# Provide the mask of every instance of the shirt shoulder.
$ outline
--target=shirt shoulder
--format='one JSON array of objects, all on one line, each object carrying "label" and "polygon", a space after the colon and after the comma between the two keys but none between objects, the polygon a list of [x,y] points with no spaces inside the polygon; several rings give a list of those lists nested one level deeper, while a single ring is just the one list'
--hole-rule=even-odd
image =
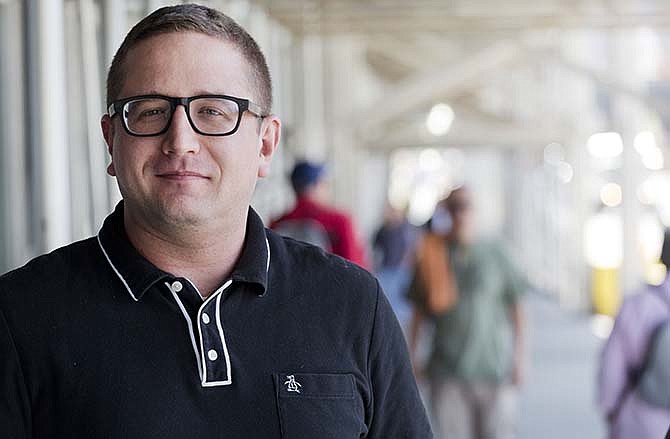
[{"label": "shirt shoulder", "polygon": [[75,277],[84,277],[96,270],[94,264],[101,260],[102,256],[95,236],[87,239],[70,244],[34,258],[21,267],[10,271],[0,277],[0,307],[7,306],[17,306],[22,303],[32,303],[40,298],[47,298],[51,296],[60,296],[66,288],[66,284],[73,281]]},{"label": "shirt shoulder", "polygon": [[332,297],[342,301],[354,299],[359,299],[363,296],[376,299],[378,288],[377,280],[366,270],[354,263],[341,257],[325,251],[319,247],[279,235],[271,230],[267,231],[268,241],[271,249],[270,282],[281,285],[281,288],[286,290],[293,294],[300,294],[309,290],[311,294],[320,296],[327,301]]},{"label": "shirt shoulder", "polygon": [[635,292],[625,297],[621,306],[619,313],[622,318],[637,321],[646,321],[657,320],[664,317],[670,316],[670,300],[668,300],[668,304],[664,304],[661,295],[666,292],[657,291],[659,287],[651,285],[646,285]]}]

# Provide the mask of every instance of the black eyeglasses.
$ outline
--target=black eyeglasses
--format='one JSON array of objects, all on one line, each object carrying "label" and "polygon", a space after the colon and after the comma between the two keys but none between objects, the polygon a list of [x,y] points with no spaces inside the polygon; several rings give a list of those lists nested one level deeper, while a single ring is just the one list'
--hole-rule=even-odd
[{"label": "black eyeglasses", "polygon": [[159,95],[143,95],[126,98],[113,102],[108,109],[109,118],[120,113],[124,129],[129,135],[144,137],[161,135],[167,131],[171,123],[174,113],[179,105],[184,106],[189,122],[194,131],[202,135],[211,136],[225,136],[234,134],[240,126],[242,115],[246,110],[260,118],[265,117],[260,106],[247,99],[224,95],[201,95],[190,97],[171,97]]}]

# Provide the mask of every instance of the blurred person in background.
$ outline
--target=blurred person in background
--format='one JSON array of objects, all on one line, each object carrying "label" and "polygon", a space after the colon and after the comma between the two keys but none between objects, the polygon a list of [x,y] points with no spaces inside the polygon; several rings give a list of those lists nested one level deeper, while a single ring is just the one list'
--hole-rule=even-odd
[{"label": "blurred person in background", "polygon": [[[409,293],[414,305],[410,334],[410,352],[417,375],[428,379],[431,407],[436,433],[443,439],[513,438],[516,434],[518,416],[517,389],[521,382],[523,317],[520,300],[525,290],[525,284],[500,245],[496,241],[477,238],[474,233],[471,194],[467,188],[458,188],[439,204],[418,249],[416,270]],[[435,327],[427,366],[420,364],[416,354],[423,320],[430,320]]]},{"label": "blurred person in background", "polygon": [[300,161],[294,167],[290,176],[290,181],[296,197],[296,202],[293,208],[271,223],[270,228],[283,235],[319,246],[326,250],[351,261],[365,268],[370,268],[364,247],[360,241],[353,221],[349,214],[329,205],[330,189],[326,176],[325,164],[306,161]]},{"label": "blurred person in background", "polygon": [[[670,425],[670,270],[667,270],[665,279],[660,286],[648,286],[624,300],[609,338],[603,349],[601,358],[598,385],[598,404],[608,423],[610,439],[653,439],[663,437]],[[661,255],[661,261],[666,267],[670,267],[670,230],[666,230]]]},{"label": "blurred person in background", "polygon": [[418,234],[417,228],[411,225],[402,210],[389,205],[385,209],[384,222],[374,235],[373,245],[375,260],[375,273],[394,310],[403,330],[407,330],[411,316],[411,305],[407,298],[406,291],[411,279],[411,272],[414,261],[415,245]]}]

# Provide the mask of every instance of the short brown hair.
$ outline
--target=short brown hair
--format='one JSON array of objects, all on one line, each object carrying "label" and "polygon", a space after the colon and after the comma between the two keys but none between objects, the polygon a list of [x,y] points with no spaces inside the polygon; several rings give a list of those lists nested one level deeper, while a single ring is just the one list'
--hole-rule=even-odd
[{"label": "short brown hair", "polygon": [[223,39],[237,47],[250,66],[253,79],[252,83],[257,86],[259,103],[265,115],[270,113],[272,105],[272,83],[266,60],[260,48],[254,39],[238,24],[230,17],[214,9],[195,4],[183,4],[158,9],[143,19],[134,26],[127,35],[113,58],[107,77],[107,107],[119,98],[124,76],[124,62],[129,51],[140,42],[156,35],[175,32],[196,32]]}]

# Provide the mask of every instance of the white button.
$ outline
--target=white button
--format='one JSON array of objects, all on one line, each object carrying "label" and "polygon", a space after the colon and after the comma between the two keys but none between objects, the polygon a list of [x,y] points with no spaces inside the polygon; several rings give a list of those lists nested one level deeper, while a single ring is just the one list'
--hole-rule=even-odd
[{"label": "white button", "polygon": [[183,288],[183,286],[181,282],[180,281],[176,281],[172,283],[172,290],[175,292],[180,292]]},{"label": "white button", "polygon": [[203,313],[202,316],[202,320],[205,324],[209,324],[210,320],[210,318],[207,313]]},{"label": "white button", "polygon": [[209,350],[208,353],[208,357],[211,361],[215,361],[218,357],[218,353],[214,350]]}]

